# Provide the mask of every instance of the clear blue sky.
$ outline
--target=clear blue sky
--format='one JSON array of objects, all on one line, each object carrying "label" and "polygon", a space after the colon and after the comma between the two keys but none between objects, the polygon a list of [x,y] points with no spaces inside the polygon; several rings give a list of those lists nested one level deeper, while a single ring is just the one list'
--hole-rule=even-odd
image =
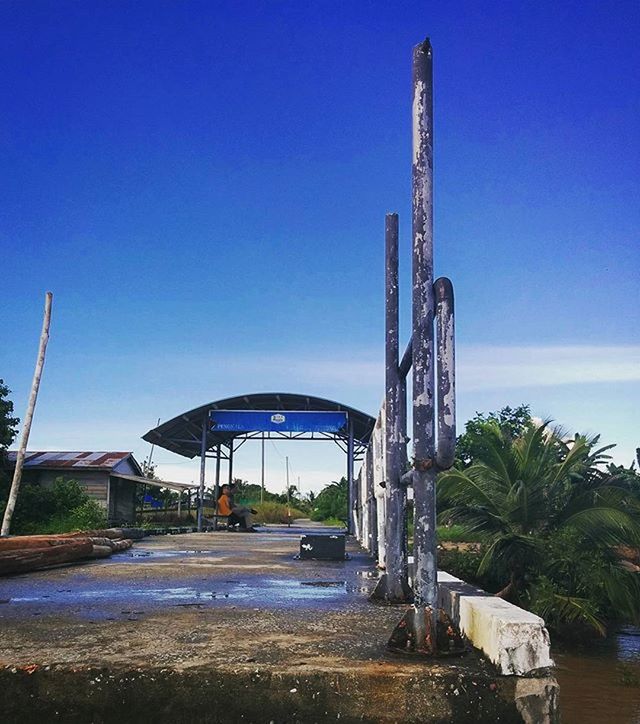
[{"label": "clear blue sky", "polygon": [[[376,413],[382,393],[384,212],[400,212],[404,334],[408,338],[410,246],[410,48],[428,34],[435,49],[436,272],[452,277],[457,292],[460,424],[475,411],[530,401],[536,414],[619,443],[617,458],[628,465],[640,440],[640,250],[640,43],[640,5],[636,2],[201,2],[4,1],[0,5],[2,109],[0,116],[0,243],[2,250],[0,373],[12,390],[18,414],[23,417],[35,356],[45,290],[54,291],[52,336],[30,448],[131,449],[142,459],[148,450],[139,437],[157,422],[221,396],[260,390],[309,391]],[[273,451],[278,482],[285,453],[309,487],[341,473],[342,458],[325,447],[291,446]],[[190,480],[193,468],[174,455],[161,452],[162,472]],[[254,475],[256,456],[239,457],[239,474]]]}]

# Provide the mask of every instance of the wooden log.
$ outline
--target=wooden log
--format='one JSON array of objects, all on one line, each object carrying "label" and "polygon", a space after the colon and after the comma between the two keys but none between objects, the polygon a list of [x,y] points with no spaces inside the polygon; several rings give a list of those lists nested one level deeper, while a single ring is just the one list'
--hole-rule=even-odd
[{"label": "wooden log", "polygon": [[118,552],[126,550],[132,547],[134,541],[128,539],[113,541],[113,553]]},{"label": "wooden log", "polygon": [[140,528],[110,528],[107,529],[79,531],[63,534],[66,537],[101,537],[113,539],[126,539],[139,540],[144,538],[144,530]]},{"label": "wooden log", "polygon": [[54,536],[15,536],[17,537],[0,538],[0,552],[33,549],[67,545],[76,543],[80,541],[86,540],[86,538],[69,538]]},{"label": "wooden log", "polygon": [[94,545],[109,547],[113,551],[115,546],[115,541],[109,538],[103,537],[96,537],[92,536],[88,538]]},{"label": "wooden log", "polygon": [[123,539],[140,540],[144,538],[145,534],[144,530],[140,528],[111,528],[104,532],[108,538]]},{"label": "wooden log", "polygon": [[92,550],[88,557],[95,558],[101,558],[110,557],[113,551],[113,550],[110,546],[96,545],[92,545]]},{"label": "wooden log", "polygon": [[76,562],[92,554],[94,545],[88,540],[74,542],[68,545],[50,546],[39,548],[33,548],[25,550],[11,550],[0,553],[0,575],[26,572],[53,566]]}]

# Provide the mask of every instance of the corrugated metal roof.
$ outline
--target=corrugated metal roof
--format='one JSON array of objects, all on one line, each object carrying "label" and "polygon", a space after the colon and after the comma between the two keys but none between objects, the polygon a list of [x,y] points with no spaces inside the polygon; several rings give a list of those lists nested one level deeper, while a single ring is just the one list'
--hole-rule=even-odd
[{"label": "corrugated metal roof", "polygon": [[[124,460],[130,457],[133,459],[131,452],[111,452],[103,451],[99,452],[89,451],[27,451],[24,464],[24,468],[61,469],[73,468],[78,469],[112,469]],[[17,451],[9,451],[8,458],[10,464],[15,464],[17,457]],[[137,463],[133,461],[134,468],[138,467]]]}]

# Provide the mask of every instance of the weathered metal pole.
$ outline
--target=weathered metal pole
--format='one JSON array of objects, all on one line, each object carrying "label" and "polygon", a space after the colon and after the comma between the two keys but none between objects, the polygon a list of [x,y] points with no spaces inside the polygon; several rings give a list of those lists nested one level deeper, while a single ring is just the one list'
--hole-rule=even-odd
[{"label": "weathered metal pole", "polygon": [[233,480],[233,462],[234,444],[232,439],[230,443],[229,451],[228,456],[228,484],[232,486]]},{"label": "weathered metal pole", "polygon": [[48,344],[52,304],[52,292],[47,292],[45,296],[45,306],[38,353],[23,429],[11,486],[3,517],[2,525],[0,531],[0,536],[8,536],[20,486],[23,466],[41,379],[44,366],[47,344]]},{"label": "weathered metal pole", "polygon": [[434,344],[433,239],[433,94],[432,47],[427,38],[413,49],[413,131],[412,198],[413,265],[412,325],[414,493],[414,559],[415,565],[413,621],[415,634],[415,651],[435,654],[435,613],[437,601],[435,478],[436,472],[434,464],[435,452]]},{"label": "weathered metal pole", "polygon": [[399,303],[398,280],[398,214],[387,214],[385,221],[385,287],[386,291],[385,338],[385,432],[384,459],[387,502],[387,512],[385,524],[386,558],[386,571],[371,595],[371,599],[391,603],[399,603],[412,600],[407,578],[407,554],[405,545],[406,511],[406,488],[400,483],[403,436],[401,428],[401,394],[402,388],[399,373]]},{"label": "weathered metal pole", "polygon": [[367,548],[371,554],[377,558],[378,550],[378,536],[377,505],[377,500],[375,494],[375,486],[373,468],[373,443],[369,442],[365,456],[364,467],[366,475],[368,514],[369,518],[368,525],[369,538]]},{"label": "weathered metal pole", "polygon": [[205,477],[206,467],[207,431],[208,432],[209,417],[207,412],[202,422],[201,444],[200,457],[201,455],[199,489],[198,500],[197,523],[197,527],[198,533],[202,531],[203,518],[204,498]]},{"label": "weathered metal pole", "polygon": [[264,431],[261,438],[261,494],[260,502],[263,503],[264,502],[265,482],[265,442]]},{"label": "weathered metal pole", "polygon": [[219,442],[216,447],[216,462],[215,473],[214,496],[214,508],[215,512],[214,519],[214,530],[217,531],[218,527],[218,501],[220,494],[220,483],[221,461],[221,445]]},{"label": "weathered metal pole", "polygon": [[348,416],[348,430],[347,453],[347,478],[348,500],[347,523],[347,533],[352,534],[354,530],[355,516],[354,503],[355,499],[354,490],[354,436],[353,421],[350,413]]},{"label": "weathered metal pole", "polygon": [[434,287],[436,310],[437,385],[437,400],[438,404],[436,464],[439,470],[444,470],[453,466],[455,455],[456,430],[455,369],[455,327],[453,286],[449,279],[442,277],[435,280]]}]

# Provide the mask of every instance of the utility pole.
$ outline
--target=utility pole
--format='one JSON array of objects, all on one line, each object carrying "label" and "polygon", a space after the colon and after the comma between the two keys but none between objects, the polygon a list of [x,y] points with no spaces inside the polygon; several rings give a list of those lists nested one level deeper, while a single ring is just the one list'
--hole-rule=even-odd
[{"label": "utility pole", "polygon": [[23,466],[27,448],[37,397],[44,365],[46,350],[49,338],[52,302],[52,292],[47,292],[45,298],[45,305],[43,323],[40,338],[38,355],[22,432],[21,442],[19,448],[9,496],[4,513],[0,535],[8,536],[20,486]]},{"label": "utility pole", "polygon": [[261,497],[260,502],[262,503],[264,502],[265,482],[265,442],[264,431],[261,440]]},{"label": "utility pole", "polygon": [[287,501],[287,516],[288,528],[291,524],[290,501],[290,497],[289,476],[289,460],[288,456],[285,457],[286,467],[286,479]]}]

